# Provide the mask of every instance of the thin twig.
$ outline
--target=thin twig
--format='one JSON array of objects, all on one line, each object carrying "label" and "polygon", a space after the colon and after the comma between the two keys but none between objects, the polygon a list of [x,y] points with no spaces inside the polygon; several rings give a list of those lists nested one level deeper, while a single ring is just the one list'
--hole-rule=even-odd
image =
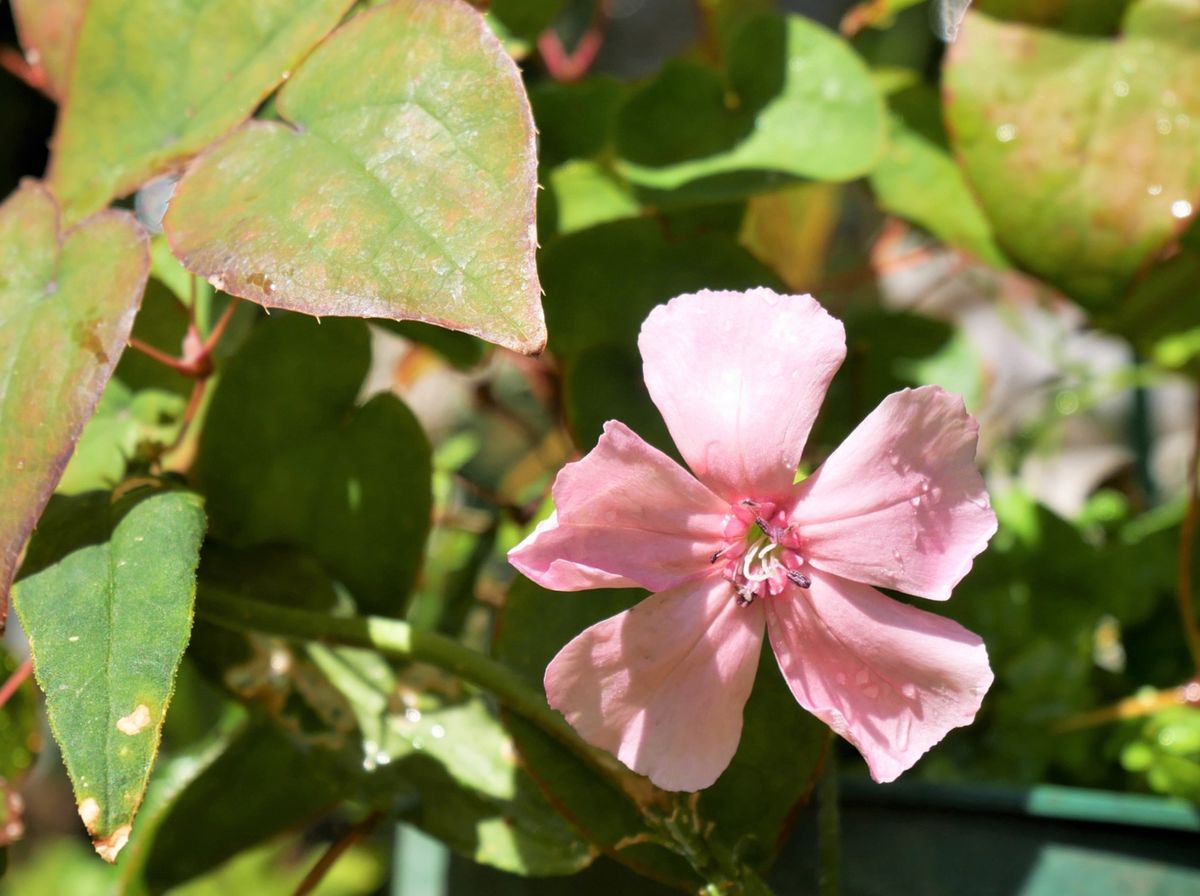
[{"label": "thin twig", "polygon": [[1198,393],[1194,436],[1187,477],[1188,492],[1186,513],[1181,527],[1177,581],[1177,594],[1180,616],[1186,642],[1195,667],[1200,674],[1200,624],[1198,624],[1193,589],[1193,549],[1197,519],[1198,504],[1200,500],[1200,478],[1197,473],[1200,462],[1200,393]]},{"label": "thin twig", "polygon": [[4,69],[29,87],[51,100],[57,102],[56,98],[51,94],[44,68],[40,65],[31,65],[24,55],[12,47],[5,46],[0,48],[0,69]]},{"label": "thin twig", "polygon": [[0,687],[0,707],[3,707],[29,676],[32,671],[32,658],[26,658]]},{"label": "thin twig", "polygon": [[156,361],[186,376],[191,376],[191,364],[184,359],[174,357],[159,349],[134,337],[130,337],[128,342],[129,346]]},{"label": "thin twig", "polygon": [[1175,706],[1200,706],[1200,676],[1173,688],[1149,691],[1125,698],[1113,705],[1071,716],[1056,725],[1054,730],[1060,733],[1088,728],[1119,721],[1148,716],[1160,710]]},{"label": "thin twig", "polygon": [[229,324],[240,302],[237,297],[231,296],[228,303],[204,342],[204,352],[207,356],[214,350]]},{"label": "thin twig", "polygon": [[294,896],[306,896],[316,889],[338,858],[352,846],[371,832],[382,818],[381,811],[374,811],[352,827],[336,841],[332,843],[294,891]]}]

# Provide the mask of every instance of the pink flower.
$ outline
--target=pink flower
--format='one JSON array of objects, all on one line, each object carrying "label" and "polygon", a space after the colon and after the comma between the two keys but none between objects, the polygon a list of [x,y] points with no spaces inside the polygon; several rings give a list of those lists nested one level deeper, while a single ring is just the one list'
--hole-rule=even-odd
[{"label": "pink flower", "polygon": [[638,338],[647,386],[693,476],[619,422],[610,420],[595,450],[561,471],[552,490],[557,511],[508,555],[514,566],[542,586],[558,590],[639,586],[655,593],[635,607],[590,627],[561,649],[545,672],[547,698],[582,736],[667,790],[697,790],[713,784],[736,750],[765,632],[796,700],[860,750],[877,782],[892,781],[951,729],[971,723],[993,678],[982,640],[956,623],[887,598],[871,585],[945,601],[997,528],[974,458],[978,427],[959,398],[932,386],[888,395],[813,475],[794,485],[800,455],[830,381],[845,357],[845,329],[809,296],[782,296],[761,288],[747,293],[709,292],[681,296],[651,312]]}]

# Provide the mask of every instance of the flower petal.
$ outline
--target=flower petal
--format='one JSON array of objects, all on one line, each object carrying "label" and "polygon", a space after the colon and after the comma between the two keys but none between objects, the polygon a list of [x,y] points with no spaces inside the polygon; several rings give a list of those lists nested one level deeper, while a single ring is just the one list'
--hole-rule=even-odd
[{"label": "flower petal", "polygon": [[580,461],[563,467],[552,490],[557,512],[508,554],[513,566],[542,586],[556,590],[574,590],[603,587],[640,586],[656,592],[710,571],[712,553],[724,543],[725,518],[730,508],[669,457],[647,443],[619,421],[609,421],[596,447]]},{"label": "flower petal", "polygon": [[743,708],[752,688],[763,635],[763,615],[758,602],[747,607],[737,607],[729,583],[715,575],[652,596],[635,607],[586,629],[559,652],[545,672],[547,698],[587,742],[613,753],[632,770],[648,776],[655,785],[668,790],[697,790],[710,786],[731,761],[740,739]]},{"label": "flower petal", "polygon": [[791,518],[798,529],[803,555],[815,567],[849,579],[939,600],[947,599],[996,530],[996,519],[975,462],[978,424],[966,411],[961,398],[934,386],[892,393],[871,413],[813,475],[796,487],[796,506]]},{"label": "flower petal", "polygon": [[788,496],[802,451],[830,381],[846,355],[844,328],[810,296],[781,296],[766,288],[741,293],[708,291],[680,296],[653,310],[642,327],[639,342],[647,387],[684,458],[700,480],[731,503],[742,499],[777,500]]},{"label": "flower petal", "polygon": [[867,762],[874,781],[892,782],[952,729],[971,723],[993,678],[983,640],[957,623],[891,599],[868,586],[818,572],[807,591],[793,590],[764,602],[770,640],[780,668],[798,702],[858,748]]}]

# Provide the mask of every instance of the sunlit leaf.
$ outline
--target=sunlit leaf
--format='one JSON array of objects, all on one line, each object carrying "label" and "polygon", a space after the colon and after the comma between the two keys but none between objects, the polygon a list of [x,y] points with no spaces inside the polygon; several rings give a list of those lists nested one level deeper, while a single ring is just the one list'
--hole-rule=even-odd
[{"label": "sunlit leaf", "polygon": [[[619,115],[618,145],[623,161],[621,171],[639,186],[670,191],[697,180],[725,175],[754,175],[759,188],[789,177],[847,181],[870,171],[882,152],[886,120],[882,102],[865,64],[841,37],[804,18],[755,17],[740,29],[729,48],[727,77],[696,63],[672,61],[652,83],[629,99]],[[756,182],[746,181],[743,191]]]},{"label": "sunlit leaf", "polygon": [[955,149],[1003,249],[1022,266],[1096,308],[1117,300],[1141,268],[1193,217],[1200,202],[1200,90],[1200,7],[1167,0],[1144,0],[1130,8],[1119,38],[1078,36],[970,14],[948,58],[945,71],[946,111]]},{"label": "sunlit leaf", "polygon": [[63,233],[53,198],[40,185],[28,181],[0,207],[0,421],[0,591],[0,619],[5,613],[8,590],[21,552],[111,374],[128,337],[147,276],[149,261],[145,236],[130,216],[119,212],[102,213]]},{"label": "sunlit leaf", "polygon": [[150,178],[176,165],[249,116],[258,104],[338,21],[353,0],[187,0],[89,0],[77,44],[69,85],[54,140],[49,178],[70,222],[104,206],[112,197],[128,194]]},{"label": "sunlit leaf", "polygon": [[[77,806],[98,853],[111,863],[128,840],[134,815],[142,800],[155,755],[175,673],[191,630],[196,568],[206,522],[199,498],[185,492],[167,492],[146,497],[114,521],[110,540],[76,550],[57,563],[17,583],[13,600],[32,649],[37,679],[46,696],[48,717],[74,786]],[[114,516],[126,508],[117,504]]]},{"label": "sunlit leaf", "polygon": [[289,123],[254,121],[202,155],[181,181],[164,223],[173,251],[190,268],[229,292],[265,304],[314,314],[416,319],[463,331],[520,351],[537,352],[545,340],[534,259],[534,195],[536,187],[533,125],[517,69],[475,10],[450,0],[396,0],[354,18],[316,50],[279,93],[274,110]]},{"label": "sunlit leaf", "polygon": [[988,221],[971,191],[961,170],[950,155],[941,121],[940,102],[935,92],[919,87],[903,91],[889,98],[892,109],[891,133],[887,152],[869,178],[882,208],[914,222],[952,246],[965,250],[988,264],[998,267],[1007,267],[1003,254],[997,246]]}]

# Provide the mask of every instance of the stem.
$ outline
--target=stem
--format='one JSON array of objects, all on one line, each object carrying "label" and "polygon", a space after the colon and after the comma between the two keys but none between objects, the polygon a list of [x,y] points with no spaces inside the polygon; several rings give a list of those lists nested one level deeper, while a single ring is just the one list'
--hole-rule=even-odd
[{"label": "stem", "polygon": [[199,618],[222,627],[240,631],[255,631],[303,640],[370,649],[386,656],[431,664],[494,694],[506,708],[527,720],[571,751],[607,784],[629,799],[651,829],[664,834],[703,876],[718,887],[718,892],[764,896],[771,892],[752,869],[719,858],[700,833],[688,831],[670,818],[662,818],[648,807],[646,795],[655,793],[641,777],[633,774],[608,754],[595,749],[582,740],[557,711],[550,708],[541,692],[533,688],[508,667],[441,634],[419,629],[403,621],[372,616],[338,617],[243,599],[214,588],[202,588],[195,612]]},{"label": "stem", "polygon": [[[422,661],[451,672],[461,679],[491,692],[510,710],[526,719],[557,740],[611,781],[620,771],[612,758],[595,750],[580,739],[559,713],[549,707],[543,696],[509,668],[455,640],[434,632],[420,630],[403,621],[378,617],[337,617],[238,598],[214,588],[205,587],[196,610],[198,616],[211,623],[234,630],[263,632],[304,640],[370,649],[398,659]],[[628,791],[623,782],[618,785],[623,793]]]},{"label": "stem", "polygon": [[353,845],[371,832],[382,818],[382,812],[375,811],[349,829],[343,836],[331,844],[294,891],[294,896],[306,896],[314,891],[340,856]]},{"label": "stem", "polygon": [[156,361],[186,376],[193,376],[192,366],[187,361],[172,356],[134,337],[130,337],[128,341],[129,346]]},{"label": "stem", "polygon": [[32,670],[32,657],[24,660],[9,677],[0,688],[0,707],[3,707],[29,676]]},{"label": "stem", "polygon": [[1060,733],[1083,729],[1121,720],[1143,717],[1172,706],[1190,706],[1200,705],[1200,676],[1173,688],[1147,692],[1128,697],[1112,705],[1074,715],[1057,724],[1053,730]]},{"label": "stem", "polygon": [[241,302],[237,297],[231,296],[220,317],[214,325],[203,345],[203,352],[206,356],[211,353],[218,343]]},{"label": "stem", "polygon": [[1196,529],[1198,504],[1200,500],[1200,478],[1197,473],[1200,462],[1200,399],[1196,411],[1195,430],[1187,477],[1188,492],[1186,513],[1181,527],[1177,583],[1177,595],[1183,632],[1195,667],[1200,673],[1200,625],[1197,620],[1192,578],[1193,562],[1192,553]]},{"label": "stem", "polygon": [[830,742],[826,752],[825,763],[818,790],[818,891],[821,896],[837,896],[840,892],[840,868],[841,848],[837,758],[836,743]]}]

